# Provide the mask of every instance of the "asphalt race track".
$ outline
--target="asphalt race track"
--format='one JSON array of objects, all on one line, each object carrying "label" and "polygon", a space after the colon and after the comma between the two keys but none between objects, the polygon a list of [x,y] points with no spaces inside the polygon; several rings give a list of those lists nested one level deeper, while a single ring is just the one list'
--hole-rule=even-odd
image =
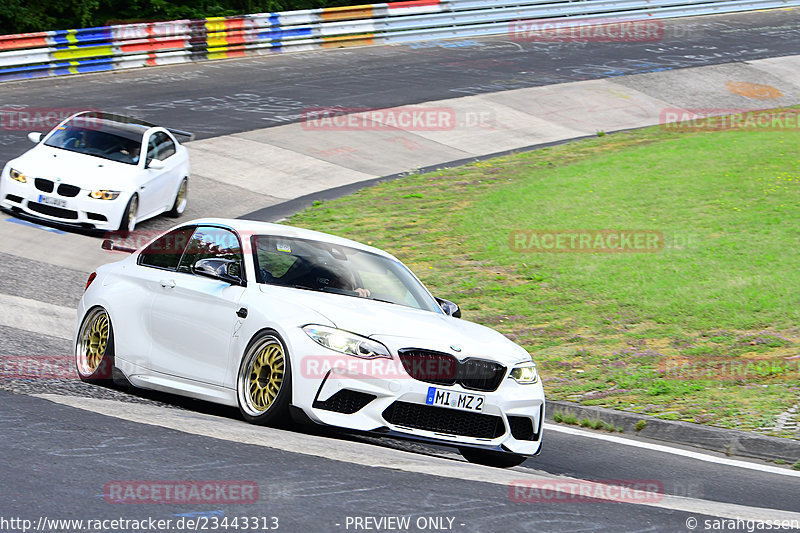
[{"label": "asphalt race track", "polygon": [[[189,64],[106,74],[14,82],[0,85],[0,101],[3,107],[22,106],[30,108],[77,107],[124,113],[196,133],[198,138],[213,137],[297,121],[303,109],[316,107],[379,108],[438,100],[460,96],[689,67],[718,64],[797,54],[800,40],[800,9],[664,21],[664,37],[657,42],[595,43],[552,43],[520,42],[502,37],[304,52],[247,59]],[[0,132],[0,159],[4,161],[26,150],[30,143],[18,132]]]},{"label": "asphalt race track", "polygon": [[[179,519],[218,520],[240,516],[278,518],[278,531],[318,532],[355,531],[571,532],[616,531],[748,531],[748,523],[721,522],[741,517],[757,520],[796,520],[794,530],[800,530],[800,473],[763,462],[675,447],[631,437],[597,438],[596,433],[546,426],[542,454],[513,469],[503,471],[467,464],[453,450],[403,441],[391,441],[306,427],[288,431],[248,426],[236,411],[165,395],[94,387],[72,380],[0,380],[0,469],[3,485],[0,501],[0,531],[22,531],[7,519],[23,518],[41,527],[40,519],[169,519],[175,532],[203,528],[174,526]],[[662,41],[655,43],[533,43],[498,37],[322,51],[144,69],[120,73],[0,83],[0,106],[5,109],[88,108],[124,113],[196,133],[202,139],[296,122],[302,109],[325,106],[361,108],[394,106],[535,86],[800,54],[800,9],[668,21]],[[24,256],[5,244],[0,245],[0,305],[4,314],[20,316],[0,326],[0,355],[69,357],[71,330],[16,326],[32,316],[63,320],[64,309],[74,309],[87,278],[84,269]],[[120,504],[108,499],[108,485],[122,480],[245,480],[258,486],[257,502]],[[590,480],[605,487],[620,482],[655,482],[662,494],[643,500],[571,500],[550,495],[541,501],[515,501],[508,484],[524,481],[573,487]],[[4,162],[30,147],[24,132],[4,127],[0,131],[0,158]],[[364,518],[408,517],[411,525],[401,529]],[[87,531],[79,526],[57,527],[46,523],[38,530]],[[41,236],[61,235],[60,230],[40,227]],[[3,212],[0,225],[21,224]],[[173,222],[160,219],[147,227],[165,227]],[[135,529],[103,527],[95,531]]]}]

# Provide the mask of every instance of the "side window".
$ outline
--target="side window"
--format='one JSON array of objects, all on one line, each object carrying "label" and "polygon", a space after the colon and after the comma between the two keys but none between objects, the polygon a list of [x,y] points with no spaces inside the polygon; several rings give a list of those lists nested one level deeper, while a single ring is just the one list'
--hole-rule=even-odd
[{"label": "side window", "polygon": [[176,270],[186,247],[194,231],[195,226],[188,226],[179,228],[171,231],[155,240],[141,252],[138,261],[138,265],[170,270]]},{"label": "side window", "polygon": [[151,135],[148,141],[148,150],[147,155],[148,161],[155,159],[163,161],[170,157],[176,153],[176,147],[174,142],[165,132],[156,132]]},{"label": "side window", "polygon": [[147,156],[146,162],[149,163],[153,159],[158,159],[158,152],[156,136],[155,135],[151,135],[148,141]]},{"label": "side window", "polygon": [[175,144],[167,134],[163,132],[157,132],[155,135],[158,151],[158,159],[165,160],[176,153],[176,149]]},{"label": "side window", "polygon": [[244,268],[242,251],[238,237],[233,231],[218,227],[204,226],[198,226],[191,238],[178,268],[178,272],[191,273],[191,268],[198,260],[211,258],[220,259],[230,259],[236,261],[239,270],[238,275],[244,278]]}]

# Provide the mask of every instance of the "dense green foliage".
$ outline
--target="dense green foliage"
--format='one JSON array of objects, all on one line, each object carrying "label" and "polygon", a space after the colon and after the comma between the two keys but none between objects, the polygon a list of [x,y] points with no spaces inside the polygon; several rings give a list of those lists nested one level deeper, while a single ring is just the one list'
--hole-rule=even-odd
[{"label": "dense green foliage", "polygon": [[192,2],[185,0],[176,1],[162,0],[63,0],[56,2],[49,0],[3,0],[0,4],[0,34],[6,34],[86,27],[103,26],[116,23],[197,18],[266,12],[352,5],[352,0],[200,0]]}]

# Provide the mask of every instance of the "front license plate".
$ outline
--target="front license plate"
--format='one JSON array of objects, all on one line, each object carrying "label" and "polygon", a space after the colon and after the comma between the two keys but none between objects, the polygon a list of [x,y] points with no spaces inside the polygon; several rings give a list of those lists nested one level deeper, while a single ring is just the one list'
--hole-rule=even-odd
[{"label": "front license plate", "polygon": [[43,195],[39,195],[38,203],[54,206],[64,208],[67,206],[67,201],[63,199],[51,197]]},{"label": "front license plate", "polygon": [[465,411],[482,412],[485,400],[484,396],[447,390],[429,386],[426,402],[429,405],[446,407]]}]

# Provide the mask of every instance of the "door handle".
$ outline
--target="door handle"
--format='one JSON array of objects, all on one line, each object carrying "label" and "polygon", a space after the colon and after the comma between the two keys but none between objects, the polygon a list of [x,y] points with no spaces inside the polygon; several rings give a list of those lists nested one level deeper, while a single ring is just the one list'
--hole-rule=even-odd
[{"label": "door handle", "polygon": [[175,287],[176,285],[174,280],[162,280],[161,279],[160,284],[162,287],[171,289]]},{"label": "door handle", "polygon": [[247,317],[248,313],[248,312],[247,308],[243,307],[236,312],[236,315],[240,318],[244,319]]}]

